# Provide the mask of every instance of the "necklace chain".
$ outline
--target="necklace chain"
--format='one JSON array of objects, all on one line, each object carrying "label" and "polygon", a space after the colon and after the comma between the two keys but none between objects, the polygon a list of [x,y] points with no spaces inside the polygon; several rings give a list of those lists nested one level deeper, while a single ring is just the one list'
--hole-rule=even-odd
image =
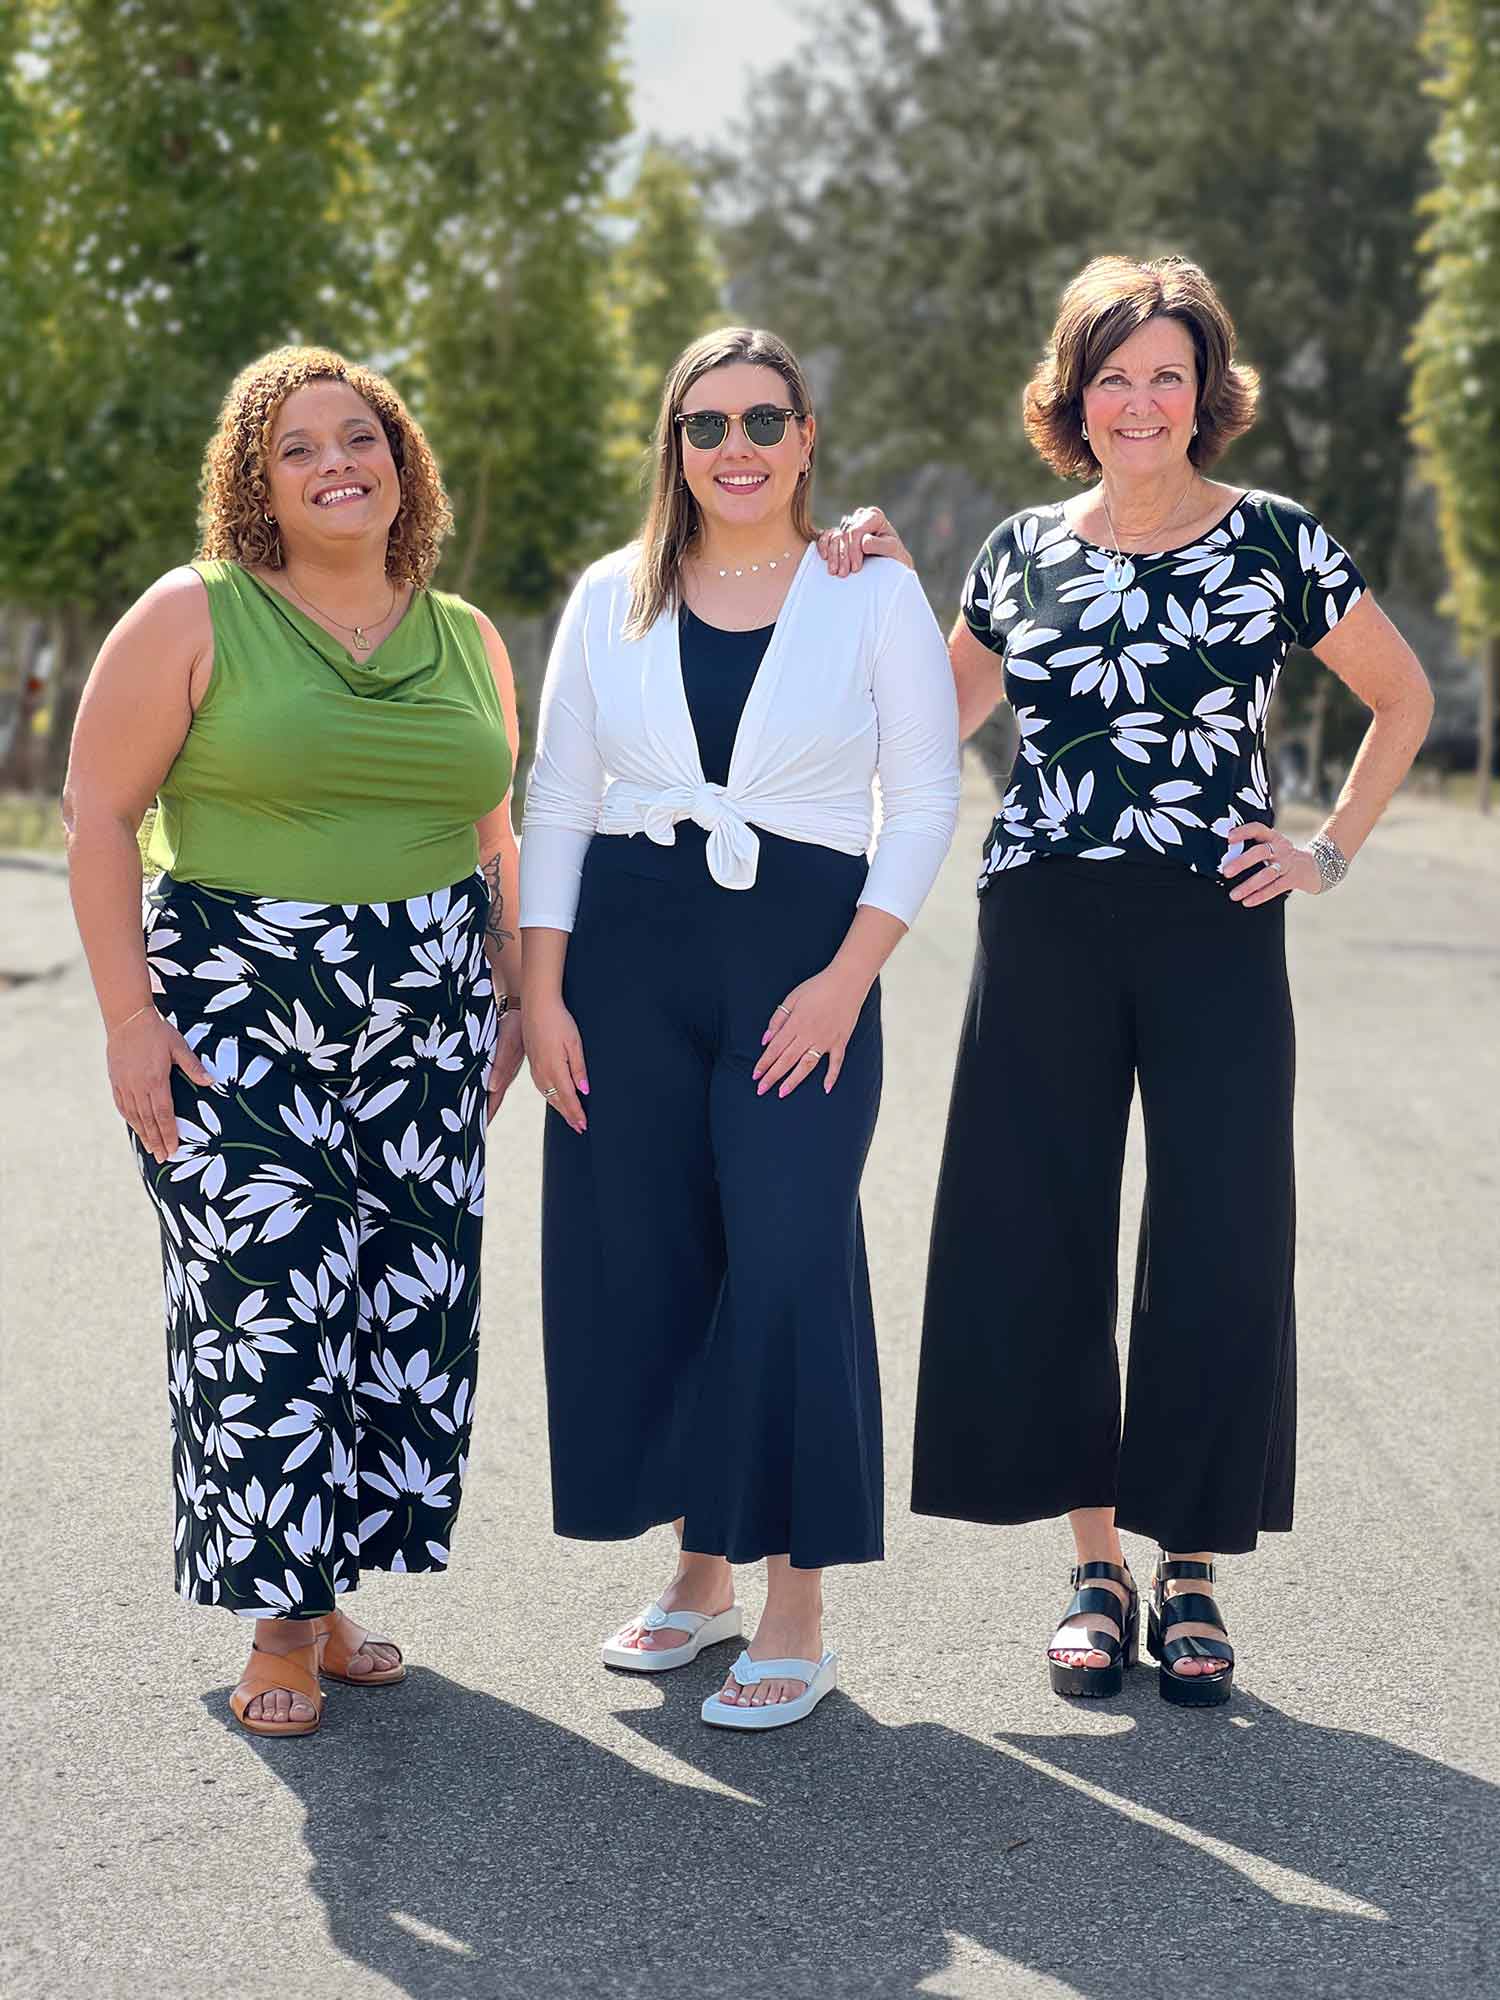
[{"label": "necklace chain", "polygon": [[[1114,524],[1109,505],[1106,486],[1101,478],[1100,494],[1111,539],[1113,560],[1110,572],[1111,584],[1116,588],[1121,587],[1127,557],[1120,545],[1120,538]],[[1184,502],[1197,484],[1197,472],[1191,469],[1189,479],[1172,512],[1157,530],[1153,531],[1154,535],[1164,536],[1176,522]]]},{"label": "necklace chain", "polygon": [[719,567],[714,565],[720,578],[735,577],[758,573],[763,569],[774,571],[779,565],[793,560],[793,552],[789,548],[783,550],[778,556],[771,558],[762,557],[753,562],[746,562],[740,566]]},{"label": "necklace chain", "polygon": [[397,587],[392,583],[390,600],[381,618],[362,623],[350,625],[336,618],[321,607],[317,606],[298,588],[289,571],[285,571],[286,579],[294,593],[304,605],[342,630],[352,634],[355,648],[362,652],[369,652],[374,644],[367,632],[388,620],[395,607],[398,593]]}]

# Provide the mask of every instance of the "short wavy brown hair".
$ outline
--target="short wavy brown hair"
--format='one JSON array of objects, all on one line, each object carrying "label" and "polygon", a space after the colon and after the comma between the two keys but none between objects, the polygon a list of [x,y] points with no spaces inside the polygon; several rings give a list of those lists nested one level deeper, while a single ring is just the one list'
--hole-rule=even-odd
[{"label": "short wavy brown hair", "polygon": [[386,572],[391,581],[425,589],[436,570],[443,542],[454,526],[451,508],[432,449],[395,389],[385,378],[325,347],[282,346],[251,362],[232,382],[202,464],[198,557],[231,560],[245,566],[283,567],[284,557],[279,527],[268,517],[270,498],[265,469],[275,417],[287,396],[312,381],[333,380],[346,382],[375,412],[385,433],[397,470],[402,500],[387,542]]},{"label": "short wavy brown hair", "polygon": [[1113,254],[1093,259],[1065,289],[1045,352],[1023,394],[1022,413],[1026,435],[1046,464],[1062,478],[1090,479],[1098,472],[1098,462],[1083,435],[1083,390],[1116,348],[1154,317],[1168,317],[1184,325],[1193,341],[1198,367],[1197,433],[1190,441],[1187,457],[1199,470],[1207,467],[1254,424],[1260,384],[1255,370],[1235,360],[1235,326],[1211,282],[1199,265],[1174,255],[1141,261]]}]

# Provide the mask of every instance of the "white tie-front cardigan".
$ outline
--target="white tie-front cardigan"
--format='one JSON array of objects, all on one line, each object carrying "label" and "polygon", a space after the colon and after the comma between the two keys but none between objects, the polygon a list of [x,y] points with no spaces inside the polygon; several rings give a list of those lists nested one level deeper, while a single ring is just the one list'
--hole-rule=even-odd
[{"label": "white tie-front cardigan", "polygon": [[620,550],[589,567],[572,594],[554,640],[541,701],[536,754],[527,789],[521,855],[520,925],[572,931],[585,852],[594,834],[645,834],[660,845],[674,845],[676,822],[689,817],[707,831],[706,860],[713,879],[726,889],[747,889],[755,882],[760,848],[754,829],[852,854],[868,852],[874,826],[873,782],[879,781],[883,823],[861,901],[911,923],[930,889],[954,834],[959,794],[959,740],[954,684],[943,639],[915,573],[895,561],[871,561],[852,577],[833,579],[810,543],[802,558],[742,713],[726,785],[706,783],[682,679],[677,616],[664,613],[640,639],[624,638],[634,548]]}]

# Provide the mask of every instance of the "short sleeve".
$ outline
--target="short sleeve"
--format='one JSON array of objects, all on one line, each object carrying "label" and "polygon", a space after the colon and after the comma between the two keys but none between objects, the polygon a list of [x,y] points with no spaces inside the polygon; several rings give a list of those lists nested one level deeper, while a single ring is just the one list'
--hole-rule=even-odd
[{"label": "short sleeve", "polygon": [[1364,577],[1346,550],[1314,516],[1301,507],[1272,503],[1287,550],[1283,565],[1287,576],[1287,615],[1300,646],[1312,650],[1355,605],[1368,587]]},{"label": "short sleeve", "polygon": [[995,529],[977,555],[966,577],[961,600],[961,611],[970,632],[986,649],[1003,656],[1010,627],[1020,615],[1019,580],[1012,563],[1012,539],[1008,522]]}]

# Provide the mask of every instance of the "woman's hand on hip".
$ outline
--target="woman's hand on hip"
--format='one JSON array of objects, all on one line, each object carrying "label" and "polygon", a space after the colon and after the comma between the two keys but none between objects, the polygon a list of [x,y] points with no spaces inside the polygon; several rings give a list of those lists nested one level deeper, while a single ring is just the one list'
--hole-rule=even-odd
[{"label": "woman's hand on hip", "polygon": [[492,1121],[522,1064],[524,1051],[521,1015],[519,1010],[508,1009],[500,1016],[496,1044],[488,1076],[486,1123]]},{"label": "woman's hand on hip", "polygon": [[560,999],[538,1003],[529,997],[522,1018],[525,1050],[534,1083],[552,1109],[558,1112],[575,1132],[583,1133],[588,1127],[580,1100],[589,1090],[582,1042],[575,1021]]},{"label": "woman's hand on hip", "polygon": [[170,1081],[174,1065],[200,1087],[219,1088],[177,1029],[164,1019],[152,1004],[107,1033],[106,1062],[115,1107],[159,1165],[177,1152],[179,1139]]},{"label": "woman's hand on hip", "polygon": [[858,571],[867,556],[883,556],[891,558],[910,568],[915,565],[899,534],[879,507],[866,507],[844,516],[836,528],[824,531],[818,538],[818,550],[831,575],[842,577]]},{"label": "woman's hand on hip", "polygon": [[1229,828],[1225,836],[1230,843],[1246,842],[1243,853],[1221,864],[1221,873],[1229,880],[1243,877],[1231,891],[1231,899],[1250,908],[1296,890],[1315,895],[1322,892],[1322,878],[1313,854],[1263,823],[1253,822]]},{"label": "woman's hand on hip", "polygon": [[870,983],[830,967],[791,990],[773,1012],[763,1038],[763,1052],[753,1072],[758,1096],[779,1085],[778,1096],[786,1097],[811,1075],[821,1060],[828,1059],[823,1091],[831,1091],[841,1070],[847,1045],[857,1023]]}]

